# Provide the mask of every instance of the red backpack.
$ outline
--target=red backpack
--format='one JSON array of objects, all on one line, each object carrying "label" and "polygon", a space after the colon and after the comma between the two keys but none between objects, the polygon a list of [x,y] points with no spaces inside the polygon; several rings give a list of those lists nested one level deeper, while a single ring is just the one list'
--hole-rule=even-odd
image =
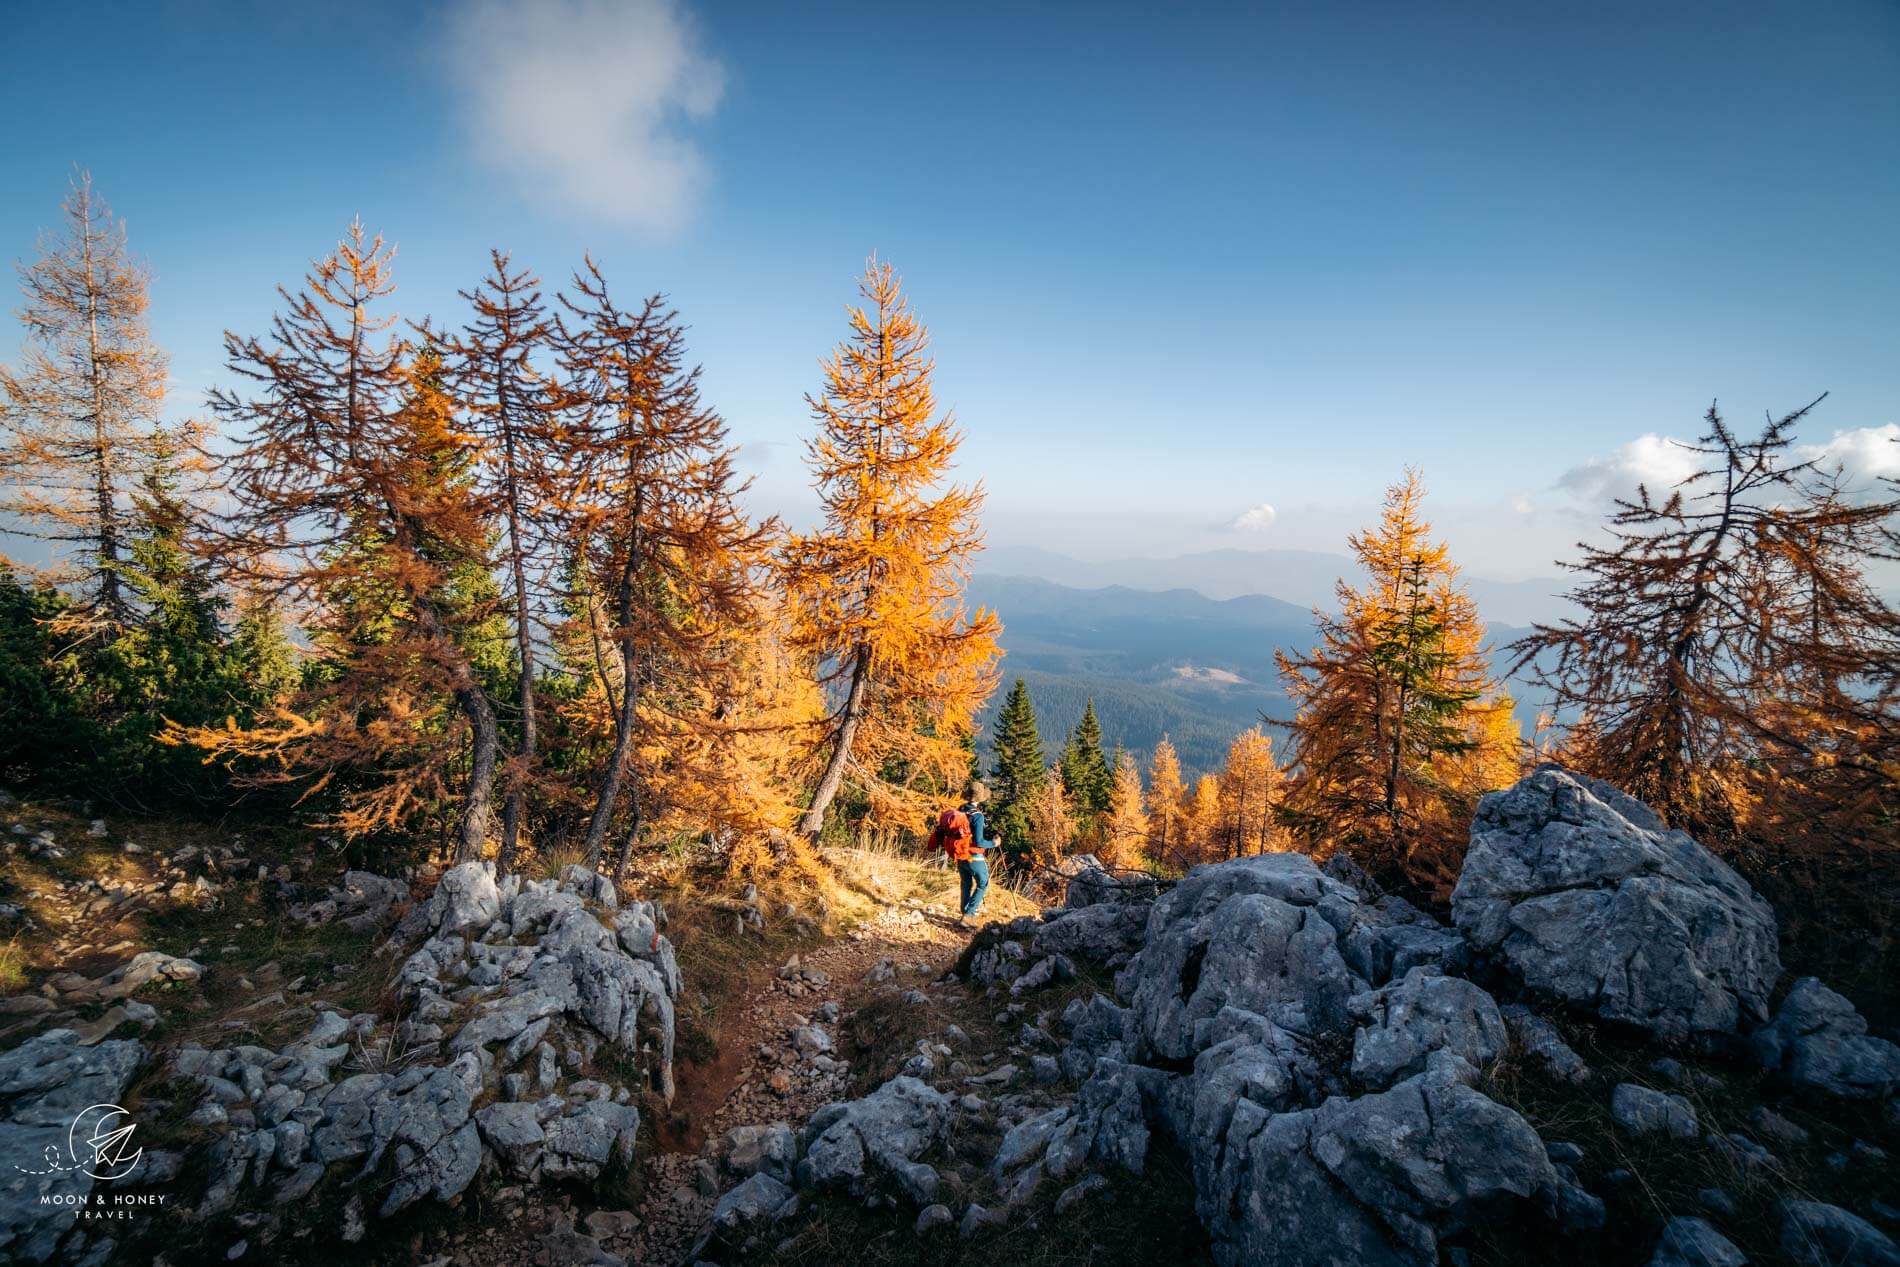
[{"label": "red backpack", "polygon": [[961,810],[947,809],[940,814],[934,834],[936,841],[953,862],[969,861],[973,857],[972,834],[968,818]]}]

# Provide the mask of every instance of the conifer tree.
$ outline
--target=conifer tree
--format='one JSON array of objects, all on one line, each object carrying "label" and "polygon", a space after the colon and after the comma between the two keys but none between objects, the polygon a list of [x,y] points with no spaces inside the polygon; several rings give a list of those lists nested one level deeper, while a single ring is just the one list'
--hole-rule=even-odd
[{"label": "conifer tree", "polygon": [[499,515],[498,551],[504,578],[504,592],[513,620],[518,742],[515,757],[508,765],[498,859],[504,871],[512,864],[523,821],[525,796],[536,758],[538,727],[536,697],[537,598],[551,545],[547,532],[556,498],[554,440],[570,400],[544,364],[554,345],[554,327],[533,274],[513,268],[507,254],[491,250],[490,271],[473,290],[461,292],[474,311],[463,331],[439,340],[446,370],[475,433],[483,439],[483,484]]},{"label": "conifer tree", "polygon": [[1102,733],[1091,696],[1086,702],[1084,712],[1066,742],[1061,758],[1064,785],[1068,790],[1075,812],[1086,817],[1107,812],[1112,782],[1110,771],[1102,744]]},{"label": "conifer tree", "polygon": [[1028,806],[1029,861],[1035,865],[1048,866],[1068,853],[1075,837],[1075,826],[1070,807],[1070,800],[1064,788],[1060,768],[1053,765],[1046,771]]},{"label": "conifer tree", "polygon": [[70,556],[64,566],[41,572],[46,579],[78,586],[80,601],[62,616],[123,626],[134,616],[122,571],[132,528],[126,523],[129,496],[153,455],[154,426],[164,395],[165,359],[148,337],[148,276],[127,254],[124,228],[92,192],[90,176],[80,173],[63,207],[63,232],[43,245],[41,258],[20,268],[25,332],[24,363],[16,374],[0,368],[0,510],[6,530],[44,540]]},{"label": "conifer tree", "polygon": [[998,622],[990,612],[966,613],[961,596],[970,560],[980,544],[981,487],[943,486],[960,440],[950,418],[936,412],[926,331],[907,305],[892,267],[872,260],[859,287],[866,305],[849,310],[850,334],[824,366],[825,388],[808,400],[819,430],[807,449],[825,519],[814,532],[792,536],[783,554],[784,581],[796,648],[823,666],[836,708],[817,745],[825,762],[799,830],[815,839],[839,790],[849,781],[882,821],[915,823],[928,808],[925,790],[956,787],[965,775],[964,737],[973,732],[973,716],[994,685]]},{"label": "conifer tree", "polygon": [[[391,250],[353,223],[348,238],[315,265],[301,293],[282,292],[286,305],[266,338],[225,336],[228,368],[251,389],[220,388],[211,392],[211,410],[227,424],[228,451],[219,455],[221,510],[214,520],[218,555],[237,583],[260,597],[288,599],[311,610],[313,642],[323,665],[300,698],[256,726],[171,727],[167,739],[197,744],[215,758],[264,763],[253,781],[311,780],[310,795],[340,779],[342,806],[331,820],[350,835],[396,826],[427,804],[454,800],[448,786],[462,767],[453,849],[458,860],[480,857],[487,835],[497,750],[497,722],[474,657],[495,609],[487,579],[488,509],[473,483],[474,439],[458,430],[437,360],[386,334],[394,319],[377,311],[392,292]],[[431,720],[445,703],[456,721]]]},{"label": "conifer tree", "polygon": [[598,777],[584,842],[589,866],[599,866],[619,812],[625,810],[615,875],[623,875],[645,822],[637,757],[643,700],[664,673],[675,696],[689,690],[691,680],[723,671],[730,627],[754,619],[760,551],[776,525],[749,524],[735,500],[742,489],[723,419],[699,398],[699,368],[685,368],[685,328],[660,295],[647,298],[636,311],[619,307],[598,267],[589,259],[562,301],[574,321],[561,323],[560,352],[579,406],[564,428],[565,459],[575,488],[563,501],[563,523],[580,550],[578,566],[606,621],[616,680],[603,683],[612,718],[612,746]]},{"label": "conifer tree", "polygon": [[1147,808],[1150,833],[1150,854],[1164,865],[1179,865],[1185,855],[1186,815],[1185,804],[1187,793],[1177,753],[1168,736],[1164,734],[1156,746],[1151,759]]},{"label": "conifer tree", "polygon": [[[1536,631],[1512,645],[1519,663],[1573,715],[1568,758],[1643,800],[1671,823],[1717,844],[1733,839],[1749,819],[1756,790],[1822,770],[1843,773],[1864,792],[1847,798],[1861,811],[1900,781],[1863,745],[1894,728],[1895,615],[1865,582],[1864,562],[1875,554],[1880,526],[1900,508],[1896,502],[1843,496],[1838,486],[1792,455],[1793,429],[1819,401],[1767,423],[1753,439],[1737,435],[1711,405],[1702,436],[1686,447],[1702,466],[1661,499],[1645,487],[1616,504],[1609,546],[1582,545],[1581,584],[1570,595],[1583,615]],[[1810,821],[1837,797],[1824,797],[1788,821]]]},{"label": "conifer tree", "polygon": [[1256,725],[1238,736],[1231,744],[1219,786],[1221,833],[1231,856],[1259,854],[1275,849],[1278,835],[1274,820],[1280,799],[1281,773],[1273,758],[1270,741]]},{"label": "conifer tree", "polygon": [[1350,547],[1370,578],[1362,590],[1341,581],[1337,589],[1339,614],[1314,613],[1321,643],[1305,656],[1278,655],[1281,674],[1298,711],[1291,724],[1293,771],[1282,814],[1313,848],[1345,847],[1370,866],[1404,866],[1415,878],[1440,877],[1456,851],[1464,799],[1449,776],[1450,764],[1468,758],[1482,731],[1474,727],[1472,714],[1495,689],[1482,654],[1484,629],[1475,607],[1461,589],[1446,547],[1433,541],[1421,511],[1424,488],[1418,473],[1410,471],[1388,491],[1378,529],[1349,537]]},{"label": "conifer tree", "polygon": [[1188,862],[1193,863],[1214,861],[1229,856],[1224,840],[1221,818],[1221,791],[1219,777],[1205,773],[1198,778],[1188,802],[1187,820]]},{"label": "conifer tree", "polygon": [[992,805],[989,821],[995,824],[1006,846],[1027,841],[1029,833],[1029,805],[1034,801],[1046,773],[1044,753],[1033,704],[1024,680],[1017,678],[996,717],[991,774]]},{"label": "conifer tree", "polygon": [[1115,765],[1108,813],[1104,825],[1103,862],[1109,866],[1137,867],[1143,864],[1149,828],[1140,773],[1132,756],[1124,751],[1119,753]]}]

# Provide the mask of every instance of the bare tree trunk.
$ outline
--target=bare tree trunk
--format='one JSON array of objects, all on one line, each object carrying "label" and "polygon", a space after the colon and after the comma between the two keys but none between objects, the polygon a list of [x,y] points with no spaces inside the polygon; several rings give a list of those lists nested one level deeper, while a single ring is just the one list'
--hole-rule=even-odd
[{"label": "bare tree trunk", "polygon": [[511,570],[516,602],[516,632],[520,665],[518,700],[521,717],[521,731],[517,765],[510,777],[503,819],[499,859],[501,870],[512,869],[523,815],[526,783],[537,746],[537,731],[532,626],[519,524],[519,501],[514,476],[514,438],[511,430],[505,439],[508,465],[508,526]]},{"label": "bare tree trunk", "polygon": [[[623,680],[621,696],[616,714],[614,746],[597,792],[596,804],[585,839],[586,866],[597,871],[604,855],[605,842],[632,753],[638,700],[637,655],[632,632],[635,583],[639,565],[640,542],[637,529],[623,562],[617,589],[617,615]],[[640,514],[636,499],[635,515]]]},{"label": "bare tree trunk", "polygon": [[614,867],[613,878],[617,883],[625,878],[637,842],[642,821],[642,808],[638,785],[629,787],[627,791],[628,813],[628,823]]},{"label": "bare tree trunk", "polygon": [[825,814],[841,787],[845,770],[862,716],[869,666],[869,648],[860,644],[856,651],[850,684],[842,712],[835,745],[814,794],[811,806],[800,821],[799,831],[815,840],[823,826]]},{"label": "bare tree trunk", "polygon": [[105,376],[99,344],[98,313],[99,296],[93,270],[90,189],[80,192],[82,212],[82,252],[84,261],[88,324],[88,374],[92,397],[92,417],[94,436],[94,491],[96,504],[101,607],[109,620],[122,623],[128,614],[119,575],[120,555],[105,402]]},{"label": "bare tree trunk", "polygon": [[479,684],[464,666],[467,681],[455,689],[453,697],[471,724],[472,736],[471,766],[464,794],[463,807],[457,826],[456,863],[479,859],[482,855],[491,813],[492,790],[498,747],[498,731],[494,712]]}]

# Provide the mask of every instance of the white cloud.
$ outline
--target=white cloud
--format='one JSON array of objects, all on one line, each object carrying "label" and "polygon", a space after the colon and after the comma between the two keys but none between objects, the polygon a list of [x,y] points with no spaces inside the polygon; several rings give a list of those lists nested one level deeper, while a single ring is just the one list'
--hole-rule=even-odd
[{"label": "white cloud", "polygon": [[1272,505],[1263,502],[1246,510],[1234,519],[1229,526],[1233,530],[1253,532],[1265,531],[1273,525],[1277,518],[1277,513]]},{"label": "white cloud", "polygon": [[1522,494],[1512,495],[1509,501],[1510,510],[1519,515],[1528,515],[1534,512],[1536,508],[1533,500],[1528,495]]},{"label": "white cloud", "polygon": [[466,0],[447,15],[446,69],[463,110],[469,150],[476,159],[518,176],[522,194],[585,215],[660,233],[678,228],[706,182],[706,162],[680,124],[712,113],[723,91],[724,69],[699,50],[691,15],[675,0]]},{"label": "white cloud", "polygon": [[1869,427],[1837,432],[1824,444],[1802,446],[1797,450],[1800,459],[1814,461],[1818,469],[1825,472],[1842,471],[1849,489],[1863,493],[1877,491],[1877,480],[1900,478],[1900,424],[1890,424],[1880,427]]},{"label": "white cloud", "polygon": [[[1612,454],[1571,468],[1558,479],[1558,486],[1589,500],[1632,495],[1640,482],[1660,501],[1680,482],[1695,472],[1706,458],[1689,451],[1682,442],[1650,433],[1622,446]],[[1843,471],[1850,490],[1861,493],[1877,492],[1881,478],[1900,478],[1900,424],[1836,432],[1827,442],[1794,446],[1791,461],[1813,461],[1822,471]]]},{"label": "white cloud", "polygon": [[1566,471],[1558,480],[1558,486],[1588,498],[1629,497],[1641,483],[1660,501],[1674,486],[1698,470],[1699,459],[1678,440],[1653,434],[1647,434],[1620,447],[1609,457],[1595,459]]}]

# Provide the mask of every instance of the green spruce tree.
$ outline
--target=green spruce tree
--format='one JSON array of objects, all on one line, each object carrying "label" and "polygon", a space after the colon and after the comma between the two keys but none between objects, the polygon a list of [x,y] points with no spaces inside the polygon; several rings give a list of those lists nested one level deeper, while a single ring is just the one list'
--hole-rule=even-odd
[{"label": "green spruce tree", "polygon": [[1060,760],[1064,783],[1071,796],[1075,813],[1081,818],[1106,812],[1110,800],[1111,781],[1110,769],[1102,745],[1102,732],[1091,697],[1086,703],[1083,715],[1070,735]]},{"label": "green spruce tree", "polygon": [[1029,808],[1046,775],[1042,742],[1031,698],[1023,678],[1017,678],[998,714],[995,724],[991,773],[992,806],[990,821],[995,825],[1007,849],[1021,848],[1028,840],[1030,827]]}]

